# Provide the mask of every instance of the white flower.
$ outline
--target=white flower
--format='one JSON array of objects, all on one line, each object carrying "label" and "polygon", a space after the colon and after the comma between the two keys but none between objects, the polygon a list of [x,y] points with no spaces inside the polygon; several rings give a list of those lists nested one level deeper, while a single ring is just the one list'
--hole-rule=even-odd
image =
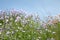
[{"label": "white flower", "polygon": [[37,37],[40,39],[42,37]]},{"label": "white flower", "polygon": [[21,22],[24,24],[28,23],[27,22],[27,20],[23,19]]},{"label": "white flower", "polygon": [[3,24],[1,23],[0,23],[1,26]]},{"label": "white flower", "polygon": [[1,35],[1,30],[0,33]]},{"label": "white flower", "polygon": [[10,31],[7,31],[6,35],[7,33],[7,35],[10,34]]},{"label": "white flower", "polygon": [[54,34],[57,32],[52,32]]},{"label": "white flower", "polygon": [[18,29],[22,30],[22,27],[18,27]]},{"label": "white flower", "polygon": [[51,30],[45,29],[46,31],[51,32]]},{"label": "white flower", "polygon": [[14,31],[12,31],[12,34],[14,34]]},{"label": "white flower", "polygon": [[6,23],[10,20],[6,19]]},{"label": "white flower", "polygon": [[22,32],[26,32],[24,31],[22,30]]},{"label": "white flower", "polygon": [[48,31],[48,29],[44,29],[47,31]]},{"label": "white flower", "polygon": [[16,23],[18,20],[15,20]]}]

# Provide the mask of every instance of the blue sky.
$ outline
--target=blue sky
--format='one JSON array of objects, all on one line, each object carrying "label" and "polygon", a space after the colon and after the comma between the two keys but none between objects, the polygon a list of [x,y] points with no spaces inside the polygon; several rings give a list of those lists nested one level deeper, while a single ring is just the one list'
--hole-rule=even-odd
[{"label": "blue sky", "polygon": [[55,15],[59,13],[60,13],[60,0],[0,0],[0,10],[11,9],[12,8],[16,9],[20,9],[24,10],[29,13],[37,13],[42,17],[43,17],[47,15]]}]

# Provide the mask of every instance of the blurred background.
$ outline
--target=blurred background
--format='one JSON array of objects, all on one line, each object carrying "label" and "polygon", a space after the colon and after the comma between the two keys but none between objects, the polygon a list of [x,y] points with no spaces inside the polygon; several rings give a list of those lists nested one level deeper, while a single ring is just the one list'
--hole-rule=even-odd
[{"label": "blurred background", "polygon": [[9,10],[13,9],[17,10],[21,10],[27,13],[28,14],[38,14],[42,20],[43,19],[44,19],[45,16],[52,16],[56,15],[60,13],[60,0],[0,0],[0,10]]}]

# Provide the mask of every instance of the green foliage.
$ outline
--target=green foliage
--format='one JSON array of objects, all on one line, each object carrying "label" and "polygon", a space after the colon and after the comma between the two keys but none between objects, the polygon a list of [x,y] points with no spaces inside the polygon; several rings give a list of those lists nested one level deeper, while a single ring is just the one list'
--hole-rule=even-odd
[{"label": "green foliage", "polygon": [[[41,23],[40,19],[38,20],[33,18],[35,17],[31,16],[27,16],[26,19],[24,14],[20,15],[21,14],[17,15],[12,16],[14,15],[9,15],[9,18],[6,19],[5,17],[5,20],[0,20],[0,24],[1,22],[2,24],[0,28],[3,28],[1,29],[0,30],[0,40],[60,40],[60,22],[57,22],[59,23],[52,25],[54,24],[50,25],[49,24],[45,25],[48,26],[46,28],[42,27],[40,21]],[[18,16],[20,17],[17,17]],[[4,23],[5,23],[5,24],[4,25]]]}]

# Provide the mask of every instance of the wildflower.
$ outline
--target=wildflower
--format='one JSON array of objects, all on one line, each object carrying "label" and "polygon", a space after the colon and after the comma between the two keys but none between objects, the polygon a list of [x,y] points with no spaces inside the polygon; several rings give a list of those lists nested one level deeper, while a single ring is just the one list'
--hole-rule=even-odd
[{"label": "wildflower", "polygon": [[12,31],[12,34],[14,34],[14,31]]},{"label": "wildflower", "polygon": [[46,23],[50,25],[52,24],[52,20],[50,20]]},{"label": "wildflower", "polygon": [[25,16],[25,20],[27,17],[28,16]]},{"label": "wildflower", "polygon": [[1,35],[1,31],[0,33]]},{"label": "wildflower", "polygon": [[38,23],[40,18],[38,16],[37,15],[36,20]]},{"label": "wildflower", "polygon": [[31,19],[33,17],[32,13],[31,15],[29,15],[25,18],[27,19]]},{"label": "wildflower", "polygon": [[18,20],[15,20],[16,23]]},{"label": "wildflower", "polygon": [[0,23],[1,26],[3,24],[1,23]]},{"label": "wildflower", "polygon": [[23,25],[24,24],[27,24],[27,20],[23,19],[25,20],[22,20]]},{"label": "wildflower", "polygon": [[0,20],[3,20],[5,18],[1,17]]},{"label": "wildflower", "polygon": [[58,20],[54,19],[56,20],[52,20],[53,25],[54,24],[58,23]]},{"label": "wildflower", "polygon": [[18,27],[18,29],[22,30],[22,27]]},{"label": "wildflower", "polygon": [[37,37],[40,39],[42,37]]},{"label": "wildflower", "polygon": [[10,20],[6,19],[6,23]]},{"label": "wildflower", "polygon": [[51,32],[51,30],[45,29],[46,31]]},{"label": "wildflower", "polygon": [[24,31],[22,30],[22,32],[26,32]]},{"label": "wildflower", "polygon": [[7,31],[6,35],[7,33],[7,35],[10,34],[10,31]]},{"label": "wildflower", "polygon": [[18,22],[21,18],[18,16],[17,15],[15,22]]},{"label": "wildflower", "polygon": [[45,28],[47,28],[47,24],[46,23],[42,23],[42,27]]},{"label": "wildflower", "polygon": [[52,34],[55,34],[57,32],[52,32]]},{"label": "wildflower", "polygon": [[44,29],[47,31],[48,31],[48,29]]},{"label": "wildflower", "polygon": [[19,20],[20,18],[21,17],[17,16],[16,19]]}]

